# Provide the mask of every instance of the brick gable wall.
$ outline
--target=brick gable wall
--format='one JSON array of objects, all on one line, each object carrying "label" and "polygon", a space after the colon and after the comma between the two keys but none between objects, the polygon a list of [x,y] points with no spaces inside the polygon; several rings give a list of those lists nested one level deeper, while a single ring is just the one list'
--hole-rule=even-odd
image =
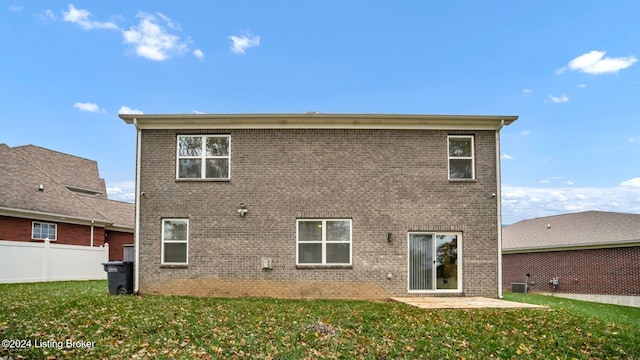
[{"label": "brick gable wall", "polygon": [[[221,296],[257,296],[388,299],[388,296],[407,295],[407,231],[462,231],[463,295],[497,297],[497,199],[491,196],[496,192],[496,164],[495,131],[457,132],[417,130],[292,130],[175,131],[169,130],[142,130],[140,191],[146,194],[140,198],[140,292]],[[296,218],[351,218],[353,226],[353,266],[345,269],[296,269]],[[176,138],[176,134],[231,134],[231,181],[176,181]],[[189,264],[186,268],[160,266],[162,218],[190,218]],[[447,175],[447,134],[475,134],[476,181],[450,182]],[[261,270],[261,257],[272,257],[273,270]],[[246,203],[249,213],[244,217],[238,217],[238,203]],[[392,233],[392,242],[386,240],[386,233]]]},{"label": "brick gable wall", "polygon": [[513,254],[503,254],[503,285],[506,290],[510,290],[512,282],[527,282],[526,274],[530,274],[530,280],[536,283],[528,288],[532,292],[550,292],[554,289],[549,283],[554,276],[559,278],[558,292],[581,294],[598,294],[632,296],[640,296],[640,266],[637,261],[640,257],[640,247],[622,247],[620,248],[575,250]]}]

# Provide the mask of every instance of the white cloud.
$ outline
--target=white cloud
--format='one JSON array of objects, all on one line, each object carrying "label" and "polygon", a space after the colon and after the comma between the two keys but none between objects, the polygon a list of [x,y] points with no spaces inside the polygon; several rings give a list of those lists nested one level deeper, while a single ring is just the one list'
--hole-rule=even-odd
[{"label": "white cloud", "polygon": [[526,96],[527,96],[533,92],[531,89],[526,89],[526,87],[523,91],[523,95]]},{"label": "white cloud", "polygon": [[69,4],[69,12],[62,11],[63,16],[63,20],[66,22],[74,23],[78,25],[85,30],[100,29],[104,29],[115,30],[119,28],[115,23],[111,21],[103,22],[93,21],[89,19],[92,15],[88,10],[82,9],[77,9],[73,4]]},{"label": "white cloud", "polygon": [[197,58],[201,60],[205,59],[204,58],[204,54],[202,50],[200,49],[196,49],[193,51],[193,55]]},{"label": "white cloud", "polygon": [[23,8],[22,6],[16,5],[10,5],[9,8],[10,11],[14,12],[18,12],[22,10]]},{"label": "white cloud", "polygon": [[619,187],[603,188],[591,188],[567,187],[552,188],[540,187],[523,187],[503,186],[502,191],[503,218],[505,225],[522,220],[538,217],[555,215],[565,213],[593,210],[632,213],[640,213],[640,177],[623,182]]},{"label": "white cloud", "polygon": [[126,181],[124,182],[110,183],[107,187],[107,195],[109,199],[122,201],[131,202],[135,201],[135,181]]},{"label": "white cloud", "polygon": [[577,87],[580,88],[587,88],[587,85],[585,84],[578,84]]},{"label": "white cloud", "polygon": [[608,57],[604,57],[605,53],[606,52],[594,50],[577,57],[570,61],[567,66],[570,70],[579,71],[590,74],[599,74],[616,73],[623,69],[627,68],[633,65],[638,59],[634,56],[626,56],[614,58]]},{"label": "white cloud", "polygon": [[[135,17],[140,19],[137,25],[131,27],[127,30],[118,26],[113,20],[101,22],[91,20],[92,14],[88,10],[76,8],[73,4],[68,4],[69,11],[62,11],[62,21],[76,24],[86,30],[99,29],[120,30],[125,44],[134,46],[135,54],[144,58],[157,61],[163,61],[175,56],[190,52],[189,45],[192,41],[190,37],[182,38],[175,33],[181,31],[180,25],[174,22],[168,17],[162,13],[152,14],[141,12]],[[47,10],[39,16],[44,20],[58,21],[52,10]],[[205,53],[200,49],[194,49],[191,54],[200,60],[204,60]],[[118,15],[111,18],[123,19]]]},{"label": "white cloud", "polygon": [[158,17],[160,17],[165,23],[169,28],[174,29],[180,31],[182,30],[179,24],[173,22],[170,18],[165,15],[161,13],[157,13]]},{"label": "white cloud", "polygon": [[[553,176],[542,179],[538,182],[541,184],[549,184],[553,182],[564,181],[565,177],[559,176]],[[546,159],[545,160],[546,162]]]},{"label": "white cloud", "polygon": [[193,110],[192,113],[195,114],[205,114],[204,112],[196,110]]},{"label": "white cloud", "polygon": [[514,157],[508,154],[504,153],[501,157],[501,158],[506,160],[510,160],[514,159]]},{"label": "white cloud", "polygon": [[635,187],[640,188],[640,177],[636,177],[629,180],[625,181],[620,184],[620,186],[625,187]]},{"label": "white cloud", "polygon": [[125,43],[133,45],[137,55],[152,60],[159,61],[163,61],[174,55],[180,55],[188,50],[188,41],[183,40],[177,35],[170,33],[166,28],[175,29],[179,28],[169,18],[162,14],[158,14],[158,18],[152,14],[140,13],[136,16],[141,19],[138,25],[127,30],[122,31]]},{"label": "white cloud", "polygon": [[100,108],[96,103],[81,102],[78,102],[73,105],[73,106],[78,109],[82,111],[98,113],[96,112],[101,112],[105,111],[101,109]]},{"label": "white cloud", "polygon": [[237,54],[245,54],[246,50],[252,47],[260,45],[260,36],[255,36],[250,33],[245,34],[241,36],[232,35],[228,38],[232,40],[231,51]]},{"label": "white cloud", "polygon": [[574,185],[574,182],[570,180],[569,179],[566,183],[566,184],[572,186],[570,185]]},{"label": "white cloud", "polygon": [[141,110],[135,109],[133,109],[127,106],[121,106],[119,110],[118,109],[118,114],[144,114]]},{"label": "white cloud", "polygon": [[48,20],[55,21],[56,21],[56,17],[53,11],[49,9],[47,9],[42,13],[38,15],[45,21],[50,21]]},{"label": "white cloud", "polygon": [[529,130],[525,130],[523,131],[519,134],[526,136],[526,135],[530,135],[531,132]]},{"label": "white cloud", "polygon": [[633,143],[635,143],[639,141],[637,138],[633,137],[632,137],[628,139],[628,142]]},{"label": "white cloud", "polygon": [[550,194],[550,198],[555,201],[562,203],[564,203],[568,201],[569,199],[564,195],[562,191],[552,191]]},{"label": "white cloud", "polygon": [[563,95],[558,97],[551,95],[549,97],[549,101],[553,103],[565,103],[569,101],[569,99],[567,95]]}]

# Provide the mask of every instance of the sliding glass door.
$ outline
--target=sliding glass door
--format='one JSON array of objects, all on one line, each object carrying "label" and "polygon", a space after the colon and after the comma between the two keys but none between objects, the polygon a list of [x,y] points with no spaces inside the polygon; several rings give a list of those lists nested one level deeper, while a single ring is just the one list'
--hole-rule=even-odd
[{"label": "sliding glass door", "polygon": [[461,290],[461,280],[460,261],[457,259],[460,254],[460,239],[461,237],[459,233],[437,233],[411,232],[408,237],[408,287],[409,291],[443,291],[452,290],[457,291]]}]

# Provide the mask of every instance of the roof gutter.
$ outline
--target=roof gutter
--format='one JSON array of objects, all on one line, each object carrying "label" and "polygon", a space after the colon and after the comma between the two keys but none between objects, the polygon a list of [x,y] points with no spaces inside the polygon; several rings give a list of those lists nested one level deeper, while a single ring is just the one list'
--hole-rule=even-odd
[{"label": "roof gutter", "polygon": [[621,241],[606,243],[594,243],[590,244],[586,243],[581,244],[550,246],[511,248],[502,251],[505,254],[520,254],[525,253],[548,252],[575,250],[582,250],[605,249],[611,248],[634,247],[640,246],[640,239],[634,239],[636,240]]},{"label": "roof gutter", "polygon": [[137,128],[144,129],[287,129],[395,129],[430,130],[495,130],[498,124],[508,125],[516,120],[519,116],[467,115],[428,115],[406,114],[336,114],[314,113],[296,114],[283,114],[145,114],[141,115],[125,114],[119,114],[120,118],[129,124],[135,124]]},{"label": "roof gutter", "polygon": [[141,153],[141,130],[138,124],[136,117],[133,117],[133,123],[135,126],[137,131],[136,150],[136,169],[135,192],[135,218],[134,241],[135,260],[133,265],[134,271],[134,282],[133,293],[137,294],[139,290],[140,256],[140,183],[140,175]]},{"label": "roof gutter", "polygon": [[0,207],[0,215],[12,217],[33,219],[34,220],[57,222],[81,225],[93,225],[105,227],[108,227],[114,224],[104,219],[100,219],[80,217],[62,214],[45,212],[5,207]]},{"label": "roof gutter", "polygon": [[134,227],[130,225],[126,225],[114,223],[110,225],[105,227],[106,230],[113,231],[128,233],[135,233]]},{"label": "roof gutter", "polygon": [[497,212],[497,227],[498,235],[497,233],[498,247],[498,257],[497,261],[498,265],[497,274],[498,297],[503,300],[502,275],[503,270],[502,257],[502,217],[501,194],[501,178],[500,135],[500,131],[506,122],[502,119],[495,133],[496,145],[496,180],[497,186],[496,190]]}]

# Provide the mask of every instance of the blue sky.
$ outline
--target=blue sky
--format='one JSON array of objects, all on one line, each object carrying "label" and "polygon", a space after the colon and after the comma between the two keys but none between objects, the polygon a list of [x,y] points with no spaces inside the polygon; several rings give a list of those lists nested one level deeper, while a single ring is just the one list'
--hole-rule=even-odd
[{"label": "blue sky", "polygon": [[117,118],[118,112],[165,113],[296,113],[307,112],[520,115],[520,120],[502,130],[503,222],[577,211],[594,210],[640,213],[640,26],[638,1],[321,1],[206,1],[189,3],[169,1],[39,2],[9,0],[0,6],[0,96],[0,142],[13,146],[32,144],[98,161],[112,199],[133,200],[135,168],[135,129]]}]

